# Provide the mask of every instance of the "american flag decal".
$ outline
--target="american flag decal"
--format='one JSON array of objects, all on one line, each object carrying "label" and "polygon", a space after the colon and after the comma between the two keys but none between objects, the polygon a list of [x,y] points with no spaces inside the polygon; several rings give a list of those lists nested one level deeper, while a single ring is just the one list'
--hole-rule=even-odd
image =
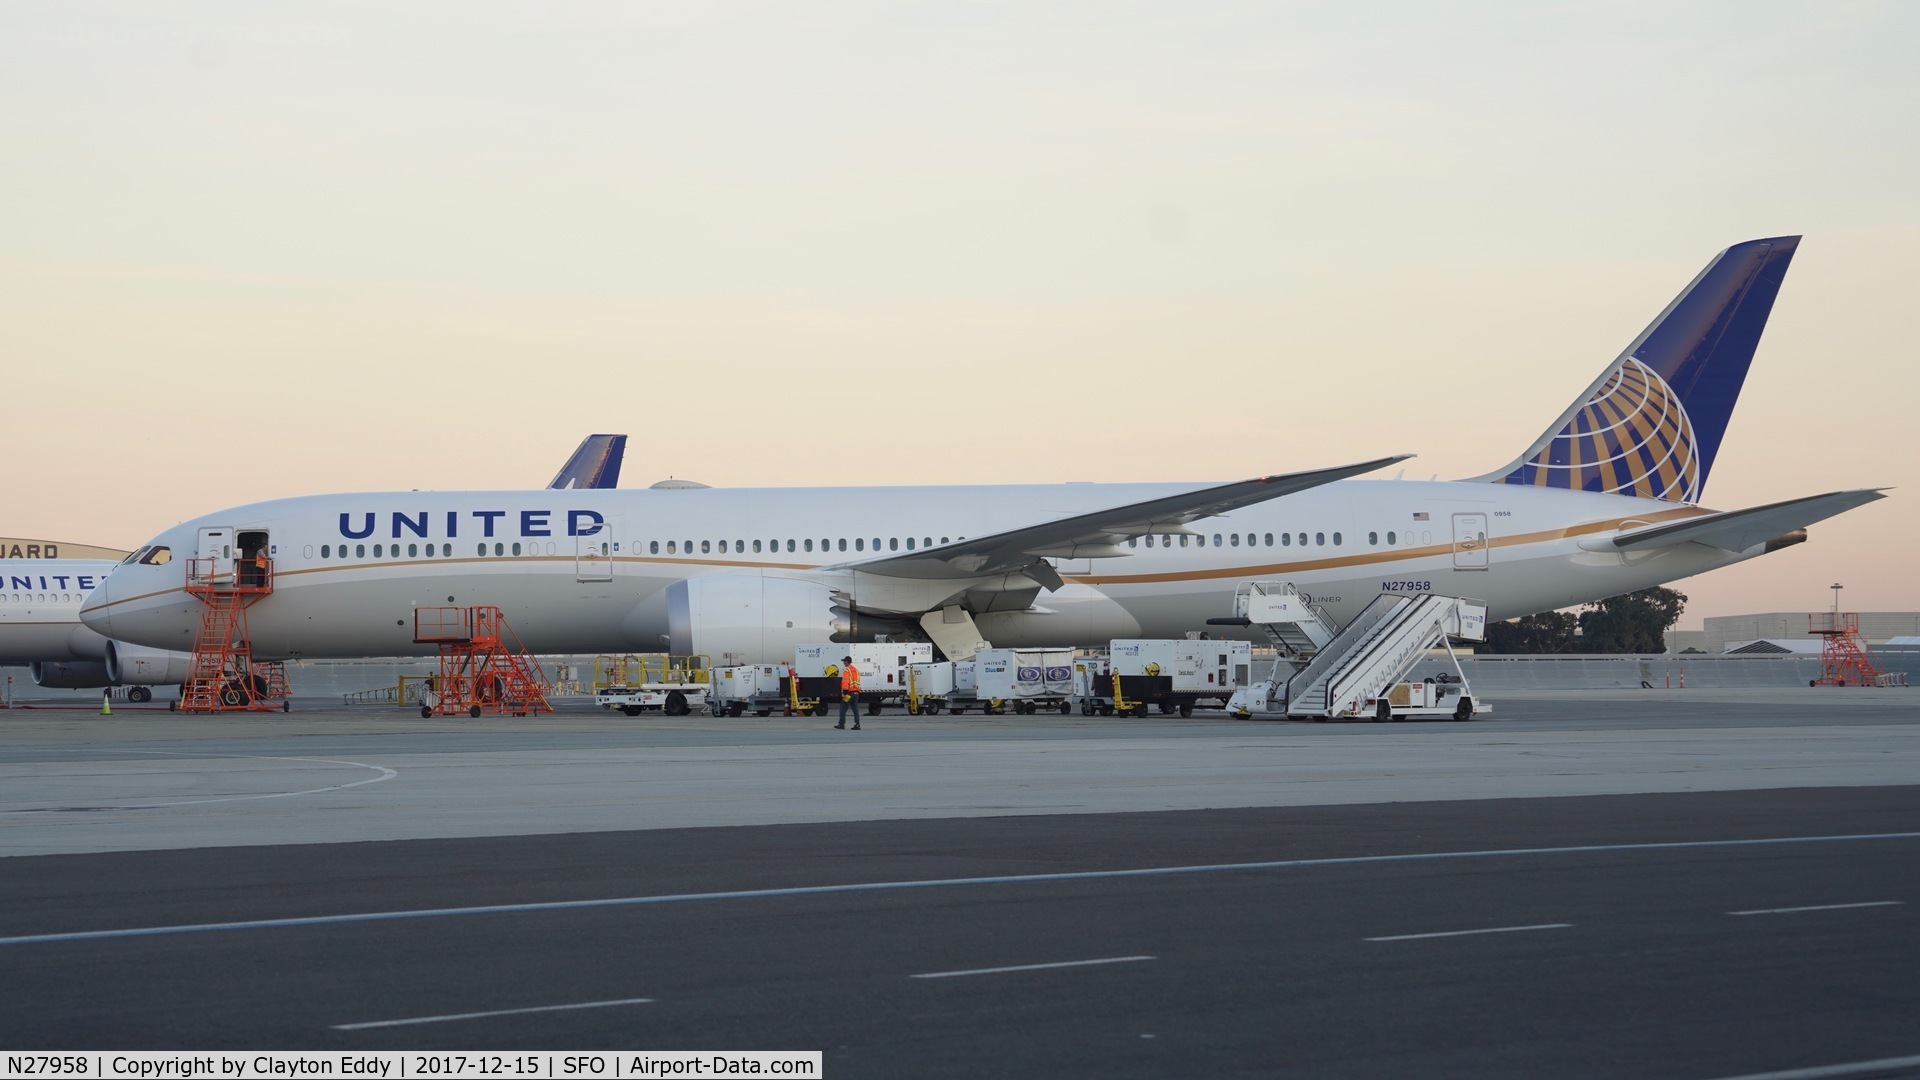
[{"label": "american flag decal", "polygon": [[1415,512],[1413,515],[1413,520],[1418,521],[1425,521],[1429,520],[1429,514],[1426,512]]}]

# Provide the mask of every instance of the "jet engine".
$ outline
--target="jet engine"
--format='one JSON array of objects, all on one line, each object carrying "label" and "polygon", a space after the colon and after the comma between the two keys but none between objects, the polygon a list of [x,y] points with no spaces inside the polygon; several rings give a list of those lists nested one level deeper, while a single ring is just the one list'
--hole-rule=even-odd
[{"label": "jet engine", "polygon": [[679,655],[707,655],[717,665],[790,660],[797,645],[830,641],[863,640],[861,636],[898,631],[901,620],[874,619],[849,612],[835,597],[833,588],[817,581],[771,576],[761,571],[739,571],[677,581],[666,590],[670,652]]},{"label": "jet engine", "polygon": [[114,685],[178,685],[184,682],[190,670],[191,658],[189,653],[151,648],[109,639],[105,647],[104,671]]},{"label": "jet engine", "polygon": [[109,686],[111,682],[105,663],[97,661],[68,661],[64,662],[36,661],[30,665],[30,676],[37,686],[55,689],[81,689]]}]

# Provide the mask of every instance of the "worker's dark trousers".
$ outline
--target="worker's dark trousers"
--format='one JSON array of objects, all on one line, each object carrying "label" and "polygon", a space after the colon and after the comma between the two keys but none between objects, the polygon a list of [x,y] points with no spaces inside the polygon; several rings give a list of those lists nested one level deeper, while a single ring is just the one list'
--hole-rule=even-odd
[{"label": "worker's dark trousers", "polygon": [[860,704],[856,696],[847,695],[842,698],[839,717],[839,723],[845,725],[849,710],[852,712],[854,725],[858,727],[860,720]]}]

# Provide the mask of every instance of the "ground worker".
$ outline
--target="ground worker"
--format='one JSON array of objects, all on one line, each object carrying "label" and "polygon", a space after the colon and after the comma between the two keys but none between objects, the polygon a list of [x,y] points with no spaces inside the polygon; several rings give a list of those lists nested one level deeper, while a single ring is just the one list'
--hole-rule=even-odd
[{"label": "ground worker", "polygon": [[851,657],[843,657],[840,679],[841,702],[839,723],[835,725],[836,729],[846,729],[846,721],[849,708],[851,707],[853,718],[852,730],[860,730],[860,706],[858,698],[860,690],[860,674]]},{"label": "ground worker", "polygon": [[269,561],[267,545],[263,542],[255,551],[251,561],[254,569],[252,585],[259,587],[266,587]]}]

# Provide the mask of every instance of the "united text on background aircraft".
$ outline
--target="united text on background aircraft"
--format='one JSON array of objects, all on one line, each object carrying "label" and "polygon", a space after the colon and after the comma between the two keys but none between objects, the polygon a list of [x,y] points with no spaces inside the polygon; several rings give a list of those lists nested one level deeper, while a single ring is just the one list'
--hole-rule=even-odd
[{"label": "united text on background aircraft", "polygon": [[[117,564],[111,559],[0,558],[0,665],[28,664],[32,681],[40,687],[66,689],[128,686],[130,701],[149,701],[151,685],[179,685],[189,670],[189,653],[177,649],[145,647],[111,639],[82,624],[79,613],[88,594]],[[591,434],[582,441],[548,486],[556,491],[613,487],[617,484],[627,436],[623,434]],[[172,550],[150,546],[126,557],[144,566],[170,566]]]},{"label": "united text on background aircraft", "polygon": [[[1804,526],[1881,497],[1876,490],[1841,491],[1727,512],[1697,505],[1798,236],[1742,242],[1723,252],[1508,466],[1465,481],[1351,480],[1401,457],[1225,484],[1110,484],[804,489],[427,492],[342,494],[283,499],[221,510],[160,533],[92,595],[83,617],[100,632],[157,647],[185,648],[198,621],[198,603],[184,592],[185,556],[208,559],[212,574],[230,572],[228,543],[272,542],[275,590],[250,610],[256,657],[387,655],[431,651],[412,641],[417,606],[498,604],[525,645],[538,653],[668,649],[736,661],[781,659],[798,643],[922,630],[950,656],[966,656],[984,639],[1000,646],[1099,644],[1113,638],[1175,636],[1229,613],[1236,584],[1247,579],[1286,580],[1343,623],[1381,592],[1431,592],[1480,598],[1498,619],[1601,599],[1726,566],[1805,539]],[[174,561],[153,567],[150,553],[164,548]]]}]

